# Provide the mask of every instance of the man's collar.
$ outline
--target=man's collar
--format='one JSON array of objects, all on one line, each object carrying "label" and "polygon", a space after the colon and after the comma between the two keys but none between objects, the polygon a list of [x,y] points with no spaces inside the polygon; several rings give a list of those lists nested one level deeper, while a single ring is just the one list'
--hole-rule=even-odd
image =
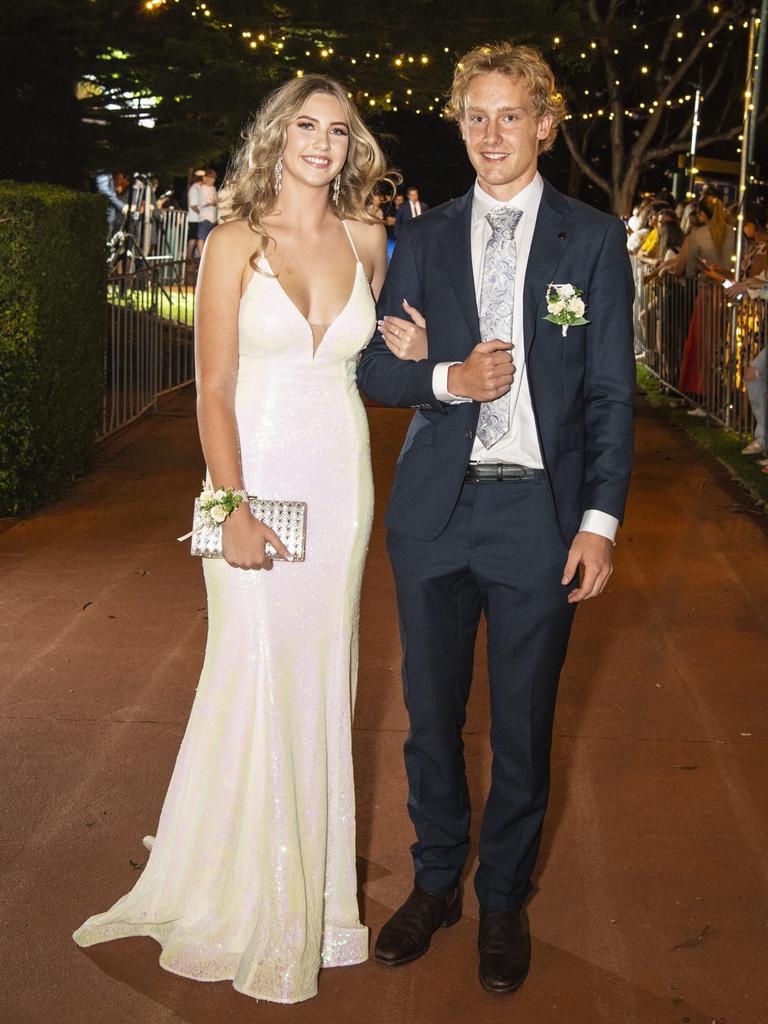
[{"label": "man's collar", "polygon": [[504,201],[496,199],[483,190],[478,181],[475,182],[472,200],[472,222],[476,223],[482,219],[493,209],[500,206],[510,206],[522,210],[524,213],[537,205],[542,195],[544,184],[541,174],[537,171],[533,179],[529,184],[510,200]]}]

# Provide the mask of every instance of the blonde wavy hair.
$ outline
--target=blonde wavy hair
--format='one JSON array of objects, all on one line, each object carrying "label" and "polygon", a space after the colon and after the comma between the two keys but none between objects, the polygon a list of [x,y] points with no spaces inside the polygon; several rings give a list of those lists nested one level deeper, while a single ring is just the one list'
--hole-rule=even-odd
[{"label": "blonde wavy hair", "polygon": [[546,114],[552,115],[552,125],[547,137],[539,141],[539,152],[544,152],[552,148],[556,139],[559,123],[565,118],[566,108],[564,96],[557,88],[553,71],[537,48],[503,42],[475,47],[461,58],[455,69],[449,101],[444,110],[444,117],[460,123],[465,116],[467,95],[470,83],[478,75],[493,72],[499,72],[527,85],[532,97],[535,117],[538,122]]},{"label": "blonde wavy hair", "polygon": [[724,243],[729,226],[727,221],[725,208],[721,200],[713,194],[707,194],[701,200],[700,207],[705,213],[710,234],[716,247],[720,249]]},{"label": "blonde wavy hair", "polygon": [[[286,143],[286,129],[299,113],[309,97],[318,92],[334,96],[342,106],[349,128],[349,145],[345,163],[342,168],[338,203],[332,206],[339,219],[349,219],[372,223],[381,223],[367,212],[366,203],[383,182],[390,186],[394,195],[398,175],[388,171],[386,159],[376,140],[364,123],[343,85],[325,75],[309,74],[288,81],[268,95],[253,119],[245,128],[228,167],[222,187],[226,219],[246,219],[258,239],[257,248],[250,258],[251,267],[258,271],[257,261],[264,255],[270,237],[263,221],[276,207],[275,169]],[[332,194],[332,182],[329,186],[329,198]]]}]

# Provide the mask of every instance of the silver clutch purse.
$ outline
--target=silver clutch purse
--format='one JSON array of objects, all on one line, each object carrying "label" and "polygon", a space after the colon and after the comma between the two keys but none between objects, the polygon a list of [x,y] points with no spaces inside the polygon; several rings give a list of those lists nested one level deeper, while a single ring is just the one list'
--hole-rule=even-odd
[{"label": "silver clutch purse", "polygon": [[[304,561],[305,555],[307,503],[298,501],[268,500],[248,495],[248,501],[252,515],[274,531],[286,547],[292,556],[291,560],[297,562]],[[191,537],[191,555],[212,558],[222,558],[222,529],[220,525],[210,525],[200,507],[200,499],[196,498],[194,507],[193,526]],[[265,550],[268,557],[275,560],[284,560],[276,552],[272,545],[267,542]]]}]

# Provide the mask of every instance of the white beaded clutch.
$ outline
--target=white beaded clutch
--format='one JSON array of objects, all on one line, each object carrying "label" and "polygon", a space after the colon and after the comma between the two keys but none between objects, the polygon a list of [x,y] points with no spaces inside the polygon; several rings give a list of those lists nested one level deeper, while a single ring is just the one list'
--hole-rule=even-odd
[{"label": "white beaded clutch", "polygon": [[[248,495],[248,501],[252,515],[274,531],[292,555],[291,560],[297,562],[304,561],[305,555],[307,503],[298,501],[268,500]],[[194,507],[193,526],[191,537],[191,555],[212,558],[222,558],[222,529],[220,525],[212,525],[200,507],[200,499],[196,498]],[[267,543],[265,550],[267,556],[274,560],[284,560],[277,553],[271,544]]]}]

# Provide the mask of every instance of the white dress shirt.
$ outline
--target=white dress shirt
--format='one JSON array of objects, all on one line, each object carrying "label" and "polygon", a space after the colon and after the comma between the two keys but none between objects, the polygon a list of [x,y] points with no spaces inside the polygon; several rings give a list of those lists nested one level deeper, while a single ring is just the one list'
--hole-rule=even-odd
[{"label": "white dress shirt", "polygon": [[[511,200],[503,202],[492,197],[476,182],[473,195],[471,229],[471,256],[476,299],[479,307],[485,250],[492,231],[486,215],[496,207],[507,206],[523,211],[515,232],[517,255],[511,353],[517,370],[510,391],[510,430],[489,450],[475,437],[470,462],[507,463],[542,469],[543,465],[528,381],[523,331],[524,288],[527,265],[543,188],[543,180],[537,171],[533,180]],[[586,510],[579,529],[605,536],[613,542],[618,528],[618,519],[600,510]],[[455,404],[472,400],[451,394],[448,390],[448,369],[453,363],[440,363],[434,368],[432,383],[435,396],[439,401]]]},{"label": "white dress shirt", "polygon": [[411,208],[411,213],[412,217],[418,217],[421,213],[421,206],[420,201],[415,201],[409,200]]}]

